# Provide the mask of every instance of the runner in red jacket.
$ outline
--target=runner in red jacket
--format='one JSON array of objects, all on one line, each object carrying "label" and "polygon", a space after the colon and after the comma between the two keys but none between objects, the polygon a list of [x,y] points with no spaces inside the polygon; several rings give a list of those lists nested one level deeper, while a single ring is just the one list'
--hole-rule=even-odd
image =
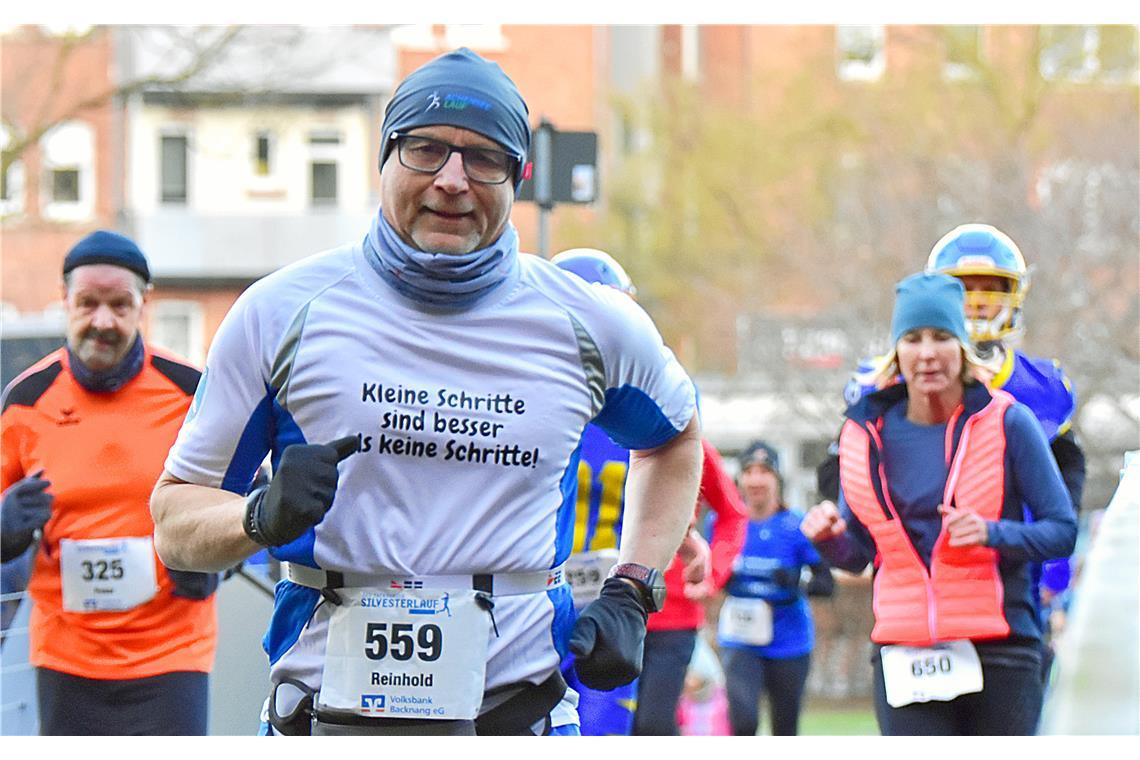
[{"label": "runner in red jacket", "polygon": [[694,516],[694,523],[702,504],[707,504],[716,514],[707,573],[702,573],[699,562],[678,554],[665,572],[667,595],[664,608],[649,616],[642,673],[640,677],[638,705],[634,720],[634,735],[680,735],[676,720],[677,705],[683,688],[685,672],[694,650],[698,631],[705,624],[704,600],[722,588],[731,576],[733,562],[742,547],[747,519],[745,508],[716,448],[706,440],[702,440],[704,456],[700,496]]}]

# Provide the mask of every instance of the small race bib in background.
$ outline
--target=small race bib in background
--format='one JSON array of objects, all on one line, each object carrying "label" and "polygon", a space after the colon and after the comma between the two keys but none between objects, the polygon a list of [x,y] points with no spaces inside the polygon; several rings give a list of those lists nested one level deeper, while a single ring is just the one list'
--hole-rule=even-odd
[{"label": "small race bib in background", "polygon": [[737,643],[759,646],[770,644],[773,637],[772,609],[770,605],[762,599],[758,599],[729,596],[721,608],[718,625],[718,634],[724,640]]},{"label": "small race bib in background", "polygon": [[612,568],[618,562],[618,551],[612,548],[572,554],[565,564],[565,577],[571,587],[573,600],[576,607],[580,609],[598,598],[603,584]]}]

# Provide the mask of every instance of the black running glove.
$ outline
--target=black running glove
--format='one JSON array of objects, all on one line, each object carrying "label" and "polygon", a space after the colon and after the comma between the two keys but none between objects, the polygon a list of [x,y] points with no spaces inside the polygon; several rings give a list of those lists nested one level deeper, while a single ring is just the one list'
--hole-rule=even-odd
[{"label": "black running glove", "polygon": [[350,436],[325,444],[296,444],[286,447],[270,483],[255,490],[248,497],[243,525],[247,535],[258,544],[268,547],[287,544],[303,535],[312,527],[321,522],[334,500],[338,479],[338,463],[359,450],[359,439],[355,436]]},{"label": "black running glove", "polygon": [[627,582],[617,578],[609,578],[604,582],[599,598],[587,606],[579,616],[571,634],[570,649],[575,656],[575,668],[582,683],[595,690],[609,691],[633,681],[641,673],[648,614],[644,606],[639,591]]},{"label": "black running glove", "polygon": [[50,517],[54,497],[47,491],[52,482],[42,479],[42,470],[14,483],[3,492],[0,516],[0,560],[7,562],[20,556],[26,550],[33,540],[35,531],[42,528]]},{"label": "black running glove", "polygon": [[198,601],[206,599],[216,591],[219,585],[219,574],[174,570],[167,568],[167,573],[174,585],[173,596]]}]

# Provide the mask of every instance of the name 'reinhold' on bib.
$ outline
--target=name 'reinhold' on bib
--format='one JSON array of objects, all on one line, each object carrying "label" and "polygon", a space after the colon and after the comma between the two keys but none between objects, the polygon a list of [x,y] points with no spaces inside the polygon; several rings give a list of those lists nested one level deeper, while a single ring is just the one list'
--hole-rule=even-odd
[{"label": "name 'reinhold' on bib", "polygon": [[60,540],[60,566],[63,609],[70,612],[87,613],[129,610],[147,602],[156,595],[158,589],[152,538],[142,537],[79,540],[65,539]]},{"label": "name 'reinhold' on bib", "polygon": [[981,692],[983,687],[983,675],[977,652],[972,642],[964,640],[941,643],[928,647],[882,646],[881,653],[887,700],[892,707],[899,707],[916,702],[949,701],[963,694]]},{"label": "name 'reinhold' on bib", "polygon": [[346,712],[367,717],[474,720],[482,703],[491,619],[488,613],[477,604],[475,591],[354,589],[337,589],[343,604],[334,608],[329,622],[325,660],[318,709]]}]

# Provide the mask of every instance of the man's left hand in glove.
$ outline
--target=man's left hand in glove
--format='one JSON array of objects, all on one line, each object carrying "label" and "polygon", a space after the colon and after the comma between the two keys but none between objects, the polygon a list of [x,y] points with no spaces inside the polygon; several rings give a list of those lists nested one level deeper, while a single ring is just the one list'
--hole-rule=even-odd
[{"label": "man's left hand in glove", "polygon": [[570,650],[575,656],[575,668],[582,683],[592,689],[607,691],[632,682],[641,672],[648,613],[643,603],[641,593],[631,582],[617,578],[609,578],[604,583],[599,597],[582,611],[571,633]]}]

